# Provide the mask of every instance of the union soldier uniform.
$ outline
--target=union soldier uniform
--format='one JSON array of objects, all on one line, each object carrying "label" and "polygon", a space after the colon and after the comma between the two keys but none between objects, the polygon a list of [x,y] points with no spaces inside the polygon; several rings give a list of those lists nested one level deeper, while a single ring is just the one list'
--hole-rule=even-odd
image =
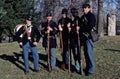
[{"label": "union soldier uniform", "polygon": [[[78,13],[77,9],[76,8],[72,8],[71,11],[72,15],[74,18],[73,23],[72,21],[71,34],[70,36],[71,40],[71,47],[73,54],[75,62],[76,73],[77,72],[81,71],[80,70],[80,58],[79,51],[80,53],[78,42],[79,41],[78,38],[79,33],[78,35],[79,32],[77,33],[77,27],[80,27],[80,21],[81,21],[79,16]],[[78,30],[79,31],[79,28]]]},{"label": "union soldier uniform", "polygon": [[28,54],[29,48],[31,51],[33,56],[34,62],[34,71],[37,72],[39,71],[39,56],[37,52],[36,46],[39,41],[41,36],[39,30],[38,30],[36,26],[35,28],[35,26],[31,24],[32,18],[31,16],[27,16],[26,20],[26,24],[25,24],[20,25],[22,26],[16,33],[16,34],[18,37],[18,41],[23,50],[23,56],[24,54],[23,58],[24,57],[25,70],[25,74],[29,73],[29,60],[28,62],[29,54],[28,56],[29,52]]},{"label": "union soldier uniform", "polygon": [[[63,49],[62,56],[63,61],[62,62],[62,66],[63,70],[65,70],[65,66],[68,68],[69,63],[70,65],[69,60],[69,52],[70,38],[70,32],[69,28],[71,28],[72,19],[71,21],[71,19],[67,17],[67,9],[63,9],[61,15],[62,13],[62,17],[58,22],[58,23],[63,30],[61,31],[62,33]],[[65,16],[65,17],[64,18],[64,16]]]},{"label": "union soldier uniform", "polygon": [[[50,37],[49,35],[50,39],[49,42],[50,40],[49,44],[50,42],[49,46],[50,44],[50,64],[51,70],[54,70],[56,66],[56,48],[57,44],[56,41],[56,37],[55,37],[58,32],[58,30],[56,22],[55,23],[52,19],[52,14],[50,12],[46,14],[47,20],[47,22],[42,23],[42,27],[41,32],[43,36],[43,43],[42,44],[46,51],[46,54],[48,54],[48,35],[47,37],[48,32],[46,31],[48,31],[48,27],[53,30],[50,31]],[[49,19],[50,17],[51,19]],[[49,62],[49,61],[48,60],[48,62]]]},{"label": "union soldier uniform", "polygon": [[96,22],[95,17],[90,11],[90,5],[88,4],[84,4],[83,7],[84,14],[81,18],[82,23],[80,27],[80,33],[81,41],[83,44],[84,48],[84,52],[86,63],[85,74],[88,75],[95,73],[95,69],[94,54],[93,50],[94,46],[93,41],[91,39],[90,34],[89,34],[93,27],[95,27]]}]

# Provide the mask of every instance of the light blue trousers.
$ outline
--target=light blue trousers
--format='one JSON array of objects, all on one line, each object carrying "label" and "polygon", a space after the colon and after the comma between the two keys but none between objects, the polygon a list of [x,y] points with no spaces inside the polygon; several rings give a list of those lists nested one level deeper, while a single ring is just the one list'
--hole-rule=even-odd
[{"label": "light blue trousers", "polygon": [[39,70],[39,55],[38,55],[36,47],[31,47],[29,42],[28,42],[22,47],[23,51],[23,54],[25,67],[25,71],[29,71],[29,59],[28,61],[29,55],[29,51],[28,53],[29,49],[30,49],[32,53],[34,62],[34,70]]},{"label": "light blue trousers", "polygon": [[94,73],[95,71],[95,66],[94,53],[94,49],[93,51],[94,45],[91,39],[87,39],[84,46],[84,49],[85,53],[84,51],[86,63],[86,69],[88,72],[89,73]]},{"label": "light blue trousers", "polygon": [[[50,48],[50,63],[52,71],[54,68],[55,70],[56,64],[56,48]],[[48,54],[48,48],[46,48],[46,54]]]}]

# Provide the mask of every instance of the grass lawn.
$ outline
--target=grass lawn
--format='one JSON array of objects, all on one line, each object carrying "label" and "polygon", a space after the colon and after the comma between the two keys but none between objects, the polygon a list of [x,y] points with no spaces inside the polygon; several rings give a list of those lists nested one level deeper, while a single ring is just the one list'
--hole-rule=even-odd
[{"label": "grass lawn", "polygon": [[[117,37],[101,37],[99,41],[95,43],[94,50],[95,57],[96,69],[96,73],[94,75],[90,76],[81,75],[75,72],[68,73],[68,70],[64,71],[60,69],[60,63],[58,62],[61,62],[61,57],[60,53],[59,44],[57,48],[57,54],[56,52],[57,58],[57,68],[56,66],[57,71],[55,72],[48,72],[46,68],[47,66],[47,59],[45,55],[45,51],[40,42],[37,47],[38,48],[38,52],[40,57],[39,64],[40,68],[40,72],[38,73],[33,72],[33,61],[31,55],[30,56],[30,62],[29,60],[30,68],[30,73],[27,75],[24,74],[24,64],[22,54],[22,49],[20,48],[19,47],[17,42],[7,43],[1,43],[0,46],[0,79],[120,79],[120,36],[115,36]],[[85,67],[84,56],[82,51],[83,66]],[[72,57],[72,63],[74,66],[74,61]]]}]

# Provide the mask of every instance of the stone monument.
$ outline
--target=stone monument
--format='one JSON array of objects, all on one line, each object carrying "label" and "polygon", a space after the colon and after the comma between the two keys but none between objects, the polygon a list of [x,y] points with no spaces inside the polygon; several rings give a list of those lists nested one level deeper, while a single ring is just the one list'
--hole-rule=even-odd
[{"label": "stone monument", "polygon": [[115,36],[116,34],[116,16],[115,12],[111,12],[113,13],[108,14],[108,36]]}]

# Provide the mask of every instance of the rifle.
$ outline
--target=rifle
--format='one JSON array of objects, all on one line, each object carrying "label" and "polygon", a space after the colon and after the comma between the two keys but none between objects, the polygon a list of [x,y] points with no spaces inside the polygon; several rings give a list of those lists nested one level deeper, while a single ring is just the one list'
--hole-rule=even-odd
[{"label": "rifle", "polygon": [[[48,71],[51,71],[50,62],[50,33],[47,34],[48,38],[48,61],[47,59],[48,65]],[[49,22],[48,25],[49,27]]]},{"label": "rifle", "polygon": [[[81,49],[80,42],[80,38],[79,33],[77,33],[78,37],[78,47],[80,59],[80,68],[81,66],[80,70],[81,76],[83,74],[82,61]],[[78,20],[76,20],[76,26],[78,26]]]},{"label": "rifle", "polygon": [[[61,30],[60,33],[60,40],[61,46],[62,52],[61,50],[61,55],[63,55],[64,50],[63,45],[62,32]],[[64,19],[62,19],[61,27],[62,26],[63,28],[64,24]]]},{"label": "rifle", "polygon": [[[69,59],[68,72],[70,73],[71,68],[70,64],[71,65],[70,61],[71,57],[70,46],[70,36],[69,34],[68,41],[68,47]],[[69,33],[70,35],[70,32]]]},{"label": "rifle", "polygon": [[63,44],[62,35],[62,31],[60,31],[60,40],[61,46],[62,52],[61,50],[61,55],[63,55]]},{"label": "rifle", "polygon": [[[62,62],[63,60],[64,55],[63,57],[64,54],[64,50],[63,43],[62,35],[62,31],[60,31],[60,42],[61,48],[60,48],[61,50]],[[60,22],[61,27],[65,26],[64,25],[64,19],[63,17],[61,24]],[[63,62],[61,66],[64,71],[65,69],[65,64]]]},{"label": "rifle", "polygon": [[70,39],[68,39],[68,48],[69,58],[69,62],[68,71],[70,74],[70,68],[71,70],[70,63],[71,65],[70,61],[70,57],[71,59],[70,54],[70,45],[69,47],[70,43]]}]

